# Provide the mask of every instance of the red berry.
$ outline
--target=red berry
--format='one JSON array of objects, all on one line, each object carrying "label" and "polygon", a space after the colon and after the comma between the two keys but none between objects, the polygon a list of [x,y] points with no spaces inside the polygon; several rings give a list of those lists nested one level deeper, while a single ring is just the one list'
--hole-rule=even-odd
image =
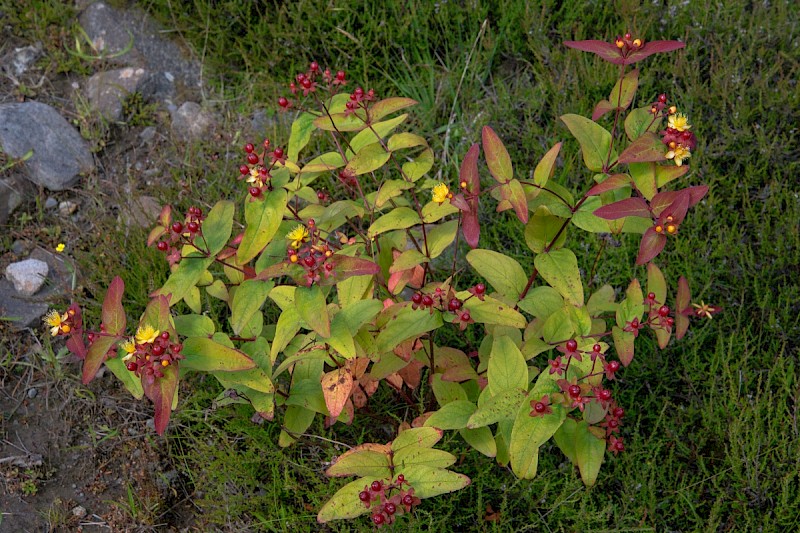
[{"label": "red berry", "polygon": [[597,353],[601,352],[602,348],[600,344],[595,344],[593,347],[593,351]]},{"label": "red berry", "polygon": [[623,417],[625,413],[624,409],[620,407],[616,407],[613,411],[613,416],[617,418],[621,418]]},{"label": "red berry", "polygon": [[359,498],[361,502],[366,502],[370,501],[370,494],[366,491],[361,491],[359,494]]},{"label": "red berry", "polygon": [[289,100],[284,97],[280,97],[278,100],[278,103],[280,107],[284,108],[288,107],[289,104]]},{"label": "red berry", "polygon": [[389,502],[384,505],[384,510],[386,514],[391,516],[391,515],[395,514],[396,510],[396,505],[390,502]]},{"label": "red berry", "polygon": [[617,361],[611,361],[607,364],[608,368],[611,372],[615,372],[619,370],[621,364]]},{"label": "red berry", "polygon": [[580,386],[576,385],[572,385],[568,387],[568,392],[571,398],[577,398],[580,396],[581,390]]},{"label": "red berry", "polygon": [[319,70],[319,66],[317,62],[316,61],[312,61],[310,64],[310,70],[313,72],[315,72]]},{"label": "red berry", "polygon": [[259,197],[261,194],[261,188],[257,187],[250,187],[249,190],[249,194],[253,197]]},{"label": "red berry", "polygon": [[370,487],[373,492],[380,492],[382,489],[382,482],[378,480],[372,482]]},{"label": "red berry", "polygon": [[137,363],[133,362],[129,362],[126,366],[126,367],[129,371],[134,372],[136,371],[138,367]]},{"label": "red berry", "polygon": [[598,392],[598,398],[603,401],[606,401],[610,400],[612,395],[610,390],[604,389],[603,389]]},{"label": "red berry", "polygon": [[164,241],[160,241],[157,245],[157,249],[163,252],[165,252],[167,251],[169,247],[168,243]]},{"label": "red berry", "polygon": [[160,336],[163,340],[168,340],[170,337],[170,333],[167,331],[163,331]]},{"label": "red berry", "polygon": [[183,347],[181,343],[179,343],[171,345],[171,348],[170,348],[173,353],[179,353],[182,349]]},{"label": "red berry", "polygon": [[659,316],[664,317],[668,316],[670,312],[670,308],[668,306],[664,305],[659,308],[658,311]]},{"label": "red berry", "polygon": [[577,342],[573,339],[566,341],[566,347],[567,351],[572,352],[576,351],[577,349]]},{"label": "red berry", "polygon": [[255,148],[253,144],[251,143],[247,143],[244,147],[244,151],[249,154],[253,152]]},{"label": "red berry", "polygon": [[480,284],[475,285],[474,289],[476,294],[481,295],[485,293],[485,289],[486,289],[485,285],[482,283],[478,283]]},{"label": "red berry", "polygon": [[627,33],[624,35],[624,39],[630,41],[632,37],[631,33]]},{"label": "red berry", "polygon": [[411,298],[412,302],[417,305],[420,304],[423,298],[423,296],[419,293],[414,293]]},{"label": "red berry", "polygon": [[247,165],[241,165],[239,168],[239,170],[240,174],[245,175],[249,174],[250,173],[250,169],[249,168]]},{"label": "red berry", "polygon": [[618,420],[612,418],[606,422],[607,427],[612,430],[618,428],[619,424]]},{"label": "red berry", "polygon": [[325,266],[326,271],[330,272],[333,271],[334,267],[335,266],[331,263],[326,263]]},{"label": "red berry", "polygon": [[424,295],[422,298],[422,305],[426,307],[429,307],[433,305],[433,298],[429,295]]},{"label": "red berry", "polygon": [[199,229],[199,224],[196,222],[192,221],[187,224],[187,229],[192,233],[196,233]]},{"label": "red berry", "polygon": [[311,88],[312,84],[311,80],[307,78],[304,78],[301,83],[301,84],[305,90]]},{"label": "red berry", "polygon": [[666,321],[667,325],[671,327],[672,326],[674,325],[674,319],[670,317],[666,319]]},{"label": "red berry", "polygon": [[655,293],[651,292],[647,294],[647,299],[652,301],[655,300],[656,296]]},{"label": "red berry", "polygon": [[460,317],[461,321],[465,322],[469,322],[471,320],[471,316],[469,312],[468,311],[464,311],[461,315]]},{"label": "red berry", "polygon": [[396,479],[397,483],[402,483],[406,480],[405,479],[403,474],[399,474]]},{"label": "red berry", "polygon": [[316,261],[313,255],[309,255],[305,257],[303,261],[305,265],[309,267],[313,267],[316,263]]},{"label": "red berry", "polygon": [[319,192],[317,192],[317,199],[321,201],[325,199],[325,193],[321,191]]},{"label": "red berry", "polygon": [[374,514],[376,515],[372,515],[372,520],[375,525],[381,525],[385,522],[385,518],[383,514]]},{"label": "red berry", "polygon": [[183,226],[181,222],[174,222],[171,227],[172,231],[176,233],[181,233],[183,229]]},{"label": "red berry", "polygon": [[658,101],[662,103],[666,103],[667,101],[667,95],[662,93],[658,97]]},{"label": "red berry", "polygon": [[454,298],[449,301],[448,306],[448,310],[452,312],[453,312],[461,308],[462,304],[462,303],[459,299],[455,298]]},{"label": "red berry", "polygon": [[405,494],[407,495],[403,496],[402,501],[403,504],[408,506],[413,505],[414,501],[412,496],[409,494]]},{"label": "red berry", "polygon": [[258,155],[254,153],[250,153],[247,155],[247,159],[248,163],[253,164],[253,165],[258,163],[259,159]]},{"label": "red berry", "polygon": [[336,75],[336,79],[340,81],[344,81],[346,75],[345,72],[340,70],[341,71],[338,71]]},{"label": "red berry", "polygon": [[284,150],[282,148],[278,147],[274,150],[273,154],[276,159],[280,159],[283,158],[284,152]]},{"label": "red berry", "polygon": [[164,348],[162,345],[158,344],[154,344],[152,350],[153,354],[158,356],[163,354],[164,352]]},{"label": "red berry", "polygon": [[542,413],[545,412],[547,407],[541,402],[536,402],[534,406],[534,410],[538,413]]}]

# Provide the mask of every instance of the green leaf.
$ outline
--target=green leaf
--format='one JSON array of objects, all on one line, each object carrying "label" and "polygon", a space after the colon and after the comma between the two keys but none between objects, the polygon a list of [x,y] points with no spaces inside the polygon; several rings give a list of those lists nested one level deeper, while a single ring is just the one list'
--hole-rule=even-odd
[{"label": "green leaf", "polygon": [[565,307],[551,314],[546,320],[542,328],[542,335],[545,342],[550,343],[556,343],[563,342],[572,338],[574,331],[568,309]]},{"label": "green leaf", "polygon": [[373,476],[365,478],[361,478],[349,483],[337,491],[323,506],[320,510],[317,516],[317,521],[322,524],[326,523],[332,520],[337,520],[354,518],[370,512],[369,510],[359,498],[359,493],[373,481],[383,479],[390,476]]},{"label": "green leaf", "polygon": [[358,153],[360,149],[370,144],[377,143],[408,118],[408,114],[404,114],[389,120],[372,124],[370,128],[365,129],[357,134],[349,142],[349,148],[348,152],[351,157],[353,153]]},{"label": "green leaf", "polygon": [[482,138],[483,150],[490,173],[496,181],[502,184],[508,182],[513,179],[513,169],[509,154],[502,142],[492,128],[488,126],[484,126],[482,130]]},{"label": "green leaf", "polygon": [[403,180],[387,180],[382,183],[375,199],[375,206],[379,208],[383,207],[389,200],[401,194],[405,190],[412,188],[413,184]]},{"label": "green leaf", "polygon": [[186,358],[179,363],[182,369],[210,372],[247,370],[255,367],[255,362],[242,352],[206,337],[189,337],[184,340],[182,354]]},{"label": "green leaf", "polygon": [[277,188],[265,194],[263,200],[252,200],[249,196],[245,203],[245,232],[237,252],[237,260],[239,264],[245,264],[261,252],[274,237],[281,223],[288,199],[286,191],[281,188]]},{"label": "green leaf", "polygon": [[577,422],[574,418],[565,418],[562,424],[553,436],[555,442],[568,459],[573,463],[577,465],[577,461],[575,449]]},{"label": "green leaf", "polygon": [[545,320],[551,315],[564,307],[564,300],[557,290],[549,286],[540,286],[532,289],[528,292],[525,298],[518,303],[519,308],[539,319]]},{"label": "green leaf", "polygon": [[634,354],[634,345],[635,337],[633,332],[627,332],[617,326],[612,326],[612,337],[614,341],[614,346],[621,363],[627,367],[632,361]]},{"label": "green leaf", "polygon": [[[470,298],[464,302],[464,308],[470,312],[471,317],[475,322],[490,325],[508,326],[523,329],[527,323],[525,317],[510,306],[498,300],[485,295],[483,301],[476,298]],[[458,296],[464,300],[471,295],[466,291]]]},{"label": "green leaf", "polygon": [[433,151],[429,148],[426,148],[421,152],[411,161],[407,162],[402,165],[403,172],[408,180],[414,182],[423,176],[432,168],[434,161]]},{"label": "green leaf", "polygon": [[411,148],[419,146],[429,147],[427,141],[422,137],[412,133],[404,132],[393,135],[387,142],[387,148],[393,152],[398,150]]},{"label": "green leaf", "polygon": [[427,224],[436,222],[448,215],[454,214],[460,211],[448,201],[441,204],[432,201],[423,206],[421,213],[422,215],[422,221]]},{"label": "green leaf", "polygon": [[440,468],[434,468],[423,465],[413,465],[400,472],[415,490],[414,496],[424,499],[459,490],[469,485],[472,481],[467,476],[453,472]]},{"label": "green leaf", "polygon": [[583,306],[584,300],[583,287],[577,263],[577,259],[573,252],[568,249],[562,249],[539,254],[535,257],[534,264],[541,276],[568,301],[578,307]]},{"label": "green leaf", "polygon": [[489,457],[495,457],[497,454],[497,446],[493,435],[491,431],[488,427],[480,427],[482,428],[470,429],[462,429],[458,431],[465,441],[479,452]]},{"label": "green leaf", "polygon": [[336,316],[341,318],[347,326],[349,333],[354,336],[362,326],[370,321],[384,308],[380,301],[373,299],[357,300],[338,312]]},{"label": "green leaf", "polygon": [[392,451],[396,454],[402,450],[409,447],[419,447],[430,448],[436,444],[443,436],[443,432],[437,428],[428,427],[412,428],[401,431],[391,444]]},{"label": "green leaf", "polygon": [[291,445],[297,440],[295,435],[300,435],[306,431],[312,423],[316,413],[313,411],[297,405],[289,405],[284,416],[283,428],[279,436],[278,443],[280,447],[286,447]]},{"label": "green leaf", "polygon": [[584,162],[588,169],[594,172],[601,172],[607,160],[613,161],[617,158],[616,154],[612,149],[610,159],[608,158],[611,145],[611,134],[601,126],[589,119],[579,115],[571,114],[567,114],[560,117],[572,134],[578,141],[581,146]]},{"label": "green leaf", "polygon": [[500,391],[496,393],[482,404],[472,415],[468,421],[467,428],[473,429],[490,425],[506,419],[514,419],[521,403],[527,395],[525,390],[518,388],[513,388]]},{"label": "green leaf", "polygon": [[638,138],[647,131],[654,132],[658,132],[661,126],[662,119],[660,117],[653,122],[653,115],[650,110],[652,106],[649,105],[644,107],[634,109],[630,111],[625,119],[624,128],[629,140],[633,141]]},{"label": "green leaf", "polygon": [[364,147],[346,164],[345,171],[351,172],[355,175],[360,175],[374,171],[383,166],[391,157],[391,153],[386,151],[381,143],[377,142]]},{"label": "green leaf", "polygon": [[454,242],[458,228],[458,220],[452,220],[429,228],[427,232],[427,241],[428,251],[431,259],[438,257],[448,246]]},{"label": "green leaf", "polygon": [[575,455],[582,479],[584,483],[588,488],[595,484],[604,456],[606,445],[606,441],[597,437],[589,431],[589,425],[584,421],[579,421],[575,430]]},{"label": "green leaf", "polygon": [[512,300],[517,300],[527,283],[527,277],[523,269],[517,261],[505,255],[491,250],[473,249],[467,253],[466,258],[472,267],[496,290],[506,297]]},{"label": "green leaf", "polygon": [[231,302],[231,314],[230,321],[234,334],[240,335],[244,328],[250,321],[255,313],[257,313],[266,300],[267,296],[274,286],[274,282],[268,282],[253,279],[242,282],[235,292]]},{"label": "green leaf", "polygon": [[170,311],[170,304],[166,297],[160,296],[155,296],[148,304],[140,320],[140,325],[149,325],[161,332],[167,331],[173,334],[174,330],[172,323],[172,317]]},{"label": "green leaf", "polygon": [[410,98],[398,97],[391,97],[379,101],[372,105],[369,110],[369,115],[372,122],[374,122],[389,114],[408,107],[413,106],[418,104],[418,102]]},{"label": "green leaf", "polygon": [[559,142],[550,149],[542,158],[535,168],[533,175],[533,182],[540,187],[544,187],[552,176],[554,172],[556,159],[563,143]]},{"label": "green leaf", "polygon": [[[253,390],[264,393],[270,394],[275,392],[274,386],[268,374],[258,367],[253,369],[229,372],[226,372],[225,379],[247,387]],[[214,372],[215,378],[218,373]]]},{"label": "green leaf", "polygon": [[528,373],[526,361],[519,349],[509,337],[503,336],[494,339],[487,370],[488,386],[493,396],[507,389],[521,389],[527,392],[528,386]]},{"label": "green leaf", "polygon": [[[527,245],[534,253],[542,253],[549,244],[552,249],[557,249],[562,246],[566,239],[567,231],[560,231],[565,219],[542,212],[544,208],[541,208],[529,219],[525,227],[524,237]],[[554,243],[553,240],[558,233],[558,238]],[[606,223],[605,226],[605,231],[609,231]]]},{"label": "green leaf", "polygon": [[350,332],[344,317],[340,313],[335,315],[331,323],[331,335],[326,340],[330,345],[334,349],[341,355],[348,359],[354,358],[357,354],[354,339],[355,333]]},{"label": "green leaf", "polygon": [[373,238],[382,233],[393,230],[409,228],[421,222],[420,218],[417,212],[410,208],[406,207],[398,207],[377,219],[370,227],[368,231],[368,237]]},{"label": "green leaf", "polygon": [[392,461],[395,468],[399,473],[415,466],[425,466],[433,468],[446,468],[455,463],[456,459],[454,455],[443,450],[410,446],[394,454]]},{"label": "green leaf", "polygon": [[513,208],[518,219],[524,224],[528,222],[528,205],[525,192],[520,182],[515,179],[513,179],[500,187],[501,198],[505,201],[509,202]]},{"label": "green leaf", "polygon": [[106,365],[118,379],[122,382],[125,387],[137,400],[142,398],[144,394],[141,379],[135,375],[135,373],[127,369],[125,363],[121,360],[127,352],[120,349],[117,357],[108,359],[105,362]]},{"label": "green leaf", "polygon": [[429,259],[422,253],[415,249],[409,249],[400,254],[391,265],[389,269],[390,274],[410,269],[424,262],[429,262]]},{"label": "green leaf", "polygon": [[299,153],[308,143],[315,128],[314,123],[316,116],[306,112],[302,112],[292,123],[290,136],[287,149],[287,159],[294,162],[298,162]]},{"label": "green leaf", "polygon": [[435,311],[431,313],[424,310],[413,310],[410,305],[396,304],[403,306],[396,312],[392,309],[391,317],[382,328],[376,339],[377,349],[379,353],[391,351],[402,342],[442,326],[441,312]]},{"label": "green leaf", "polygon": [[295,294],[295,303],[299,316],[317,333],[324,338],[331,337],[330,321],[327,309],[326,298],[318,284],[310,287],[297,287]]},{"label": "green leaf", "polygon": [[334,113],[324,115],[316,118],[313,123],[318,128],[325,131],[337,131],[341,132],[354,131],[359,131],[367,127],[365,114],[362,109],[346,116],[344,113]]},{"label": "green leaf", "polygon": [[325,474],[330,477],[359,476],[368,476],[380,479],[391,477],[389,453],[390,447],[384,444],[367,443],[352,448],[334,460],[332,465],[326,470]]},{"label": "green leaf", "polygon": [[175,316],[174,320],[176,331],[181,337],[198,337],[207,336],[209,337],[215,333],[215,324],[210,318],[204,315],[193,314]]},{"label": "green leaf", "polygon": [[615,302],[615,295],[614,288],[607,284],[603,286],[590,296],[586,306],[590,316],[597,316],[605,312],[616,312],[618,306]]},{"label": "green leaf", "polygon": [[301,170],[301,175],[323,172],[337,169],[345,165],[345,161],[344,160],[339,152],[327,152],[309,161]]},{"label": "green leaf", "polygon": [[151,294],[151,296],[169,296],[169,305],[172,306],[184,299],[191,289],[194,288],[206,270],[214,261],[214,257],[205,257],[196,252],[194,252],[180,261],[177,268],[172,272],[162,287]]},{"label": "green leaf", "polygon": [[467,400],[467,396],[462,386],[458,383],[441,380],[441,374],[434,374],[431,384],[434,395],[441,407],[452,402],[458,401]]},{"label": "green leaf", "polygon": [[208,214],[201,227],[202,237],[201,241],[205,241],[209,255],[214,256],[222,250],[230,237],[232,229],[235,208],[233,202],[225,200],[217,202]]},{"label": "green leaf", "polygon": [[425,422],[425,427],[433,427],[445,430],[450,430],[466,428],[470,416],[475,412],[476,408],[475,403],[465,400],[457,400],[445,404],[437,411],[432,414]]},{"label": "green leaf", "polygon": [[105,327],[105,331],[110,335],[123,335],[125,330],[126,320],[125,310],[122,305],[122,298],[124,291],[124,282],[119,276],[115,276],[109,286],[102,304],[102,322]]},{"label": "green leaf", "polygon": [[[618,161],[620,163],[627,164],[665,161],[666,148],[658,135],[652,132],[645,132],[628,146],[619,156]],[[636,176],[632,168],[631,175],[636,182]],[[655,180],[653,175],[653,186],[655,186]],[[652,196],[647,198],[652,199]]]}]

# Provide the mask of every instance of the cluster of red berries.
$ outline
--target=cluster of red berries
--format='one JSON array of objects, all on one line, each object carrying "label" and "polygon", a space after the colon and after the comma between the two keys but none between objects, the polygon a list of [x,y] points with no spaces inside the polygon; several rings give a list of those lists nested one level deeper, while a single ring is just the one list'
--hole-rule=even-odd
[{"label": "cluster of red berries", "polygon": [[629,31],[622,36],[617,36],[615,40],[615,44],[622,53],[625,57],[629,52],[641,49],[644,45],[644,40],[640,38],[634,38]]},{"label": "cluster of red berries", "polygon": [[[318,81],[321,77],[323,83],[330,88],[337,86],[346,84],[346,72],[339,70],[335,75],[328,69],[321,71],[318,62],[312,60],[307,71],[303,73],[298,73],[293,81],[289,83],[289,90],[294,96],[301,90],[304,97],[316,91],[319,85]],[[291,108],[293,104],[290,100],[282,96],[278,100],[278,105],[284,110]]]},{"label": "cluster of red berries", "polygon": [[327,279],[335,274],[335,265],[329,261],[334,252],[329,243],[321,238],[314,219],[309,219],[306,225],[309,231],[308,236],[308,245],[302,246],[303,240],[297,240],[297,246],[291,246],[287,248],[287,257],[290,263],[302,266],[306,271],[305,277],[307,286],[311,286],[321,280],[323,276]]},{"label": "cluster of red berries", "polygon": [[252,143],[247,143],[243,149],[245,153],[246,163],[239,166],[239,171],[241,175],[240,179],[245,179],[249,185],[248,190],[249,194],[254,198],[261,198],[264,192],[271,189],[269,182],[271,178],[271,171],[277,163],[282,165],[286,163],[285,153],[283,148],[277,147],[270,151],[271,143],[269,139],[265,139],[262,144],[263,148],[260,153]]},{"label": "cluster of red berries", "polygon": [[[372,482],[369,486],[365,486],[363,491],[359,492],[359,499],[367,508],[372,510],[371,519],[372,523],[378,527],[392,524],[395,520],[396,515],[410,512],[413,507],[419,504],[421,500],[414,496],[414,489],[410,487],[410,483],[404,479],[403,474],[399,474],[394,482],[390,481],[386,483],[378,480]],[[408,488],[404,489],[405,484]]]},{"label": "cluster of red berries", "polygon": [[166,253],[170,266],[181,259],[181,253],[180,248],[185,244],[193,244],[196,236],[202,233],[202,223],[204,216],[201,208],[192,205],[188,210],[183,222],[177,221],[171,223],[168,227],[165,239],[159,240],[156,245],[158,250]]},{"label": "cluster of red berries", "polygon": [[599,358],[604,367],[604,371],[609,379],[614,379],[614,372],[618,371],[620,367],[619,361],[606,361],[605,356],[602,352],[603,348],[601,344],[595,343],[592,347],[591,351],[578,349],[578,342],[574,339],[570,339],[562,345],[557,347],[557,350],[565,355],[567,360],[566,365],[563,356],[558,356],[554,359],[549,361],[550,369],[548,373],[561,375],[566,371],[569,365],[569,361],[573,358],[581,362],[583,354],[588,354],[593,363]]},{"label": "cluster of red berries", "polygon": [[[625,413],[624,409],[618,406],[613,402],[611,402],[606,412],[605,418],[599,425],[605,429],[607,438],[613,434],[619,433],[621,425],[621,420]],[[623,451],[622,449],[617,451]]]},{"label": "cluster of red berries", "polygon": [[349,169],[343,169],[338,172],[337,176],[340,182],[347,187],[350,191],[355,192],[358,185],[358,179],[356,175],[353,170]]},{"label": "cluster of red berries", "polygon": [[374,101],[376,98],[374,90],[370,89],[365,93],[362,87],[357,87],[350,95],[349,101],[346,102],[345,106],[346,108],[344,114],[346,116],[354,112],[359,108],[366,108],[368,102]]},{"label": "cluster of red berries", "polygon": [[[434,309],[444,312],[445,311],[455,314],[452,323],[459,325],[462,332],[469,324],[474,323],[469,311],[463,308],[464,302],[455,296],[451,288],[447,294],[441,287],[437,287],[432,293],[415,292],[411,297],[412,309],[428,309],[431,314]],[[482,301],[485,290],[485,285],[479,284],[469,290],[474,295],[479,294]]]},{"label": "cluster of red berries", "polygon": [[130,359],[126,364],[127,369],[151,383],[154,379],[163,377],[163,369],[185,357],[180,353],[183,347],[181,343],[172,343],[169,332],[163,331],[151,342],[134,344],[135,351],[130,354]]},{"label": "cluster of red berries", "polygon": [[[632,320],[627,322],[623,330],[634,334],[634,338],[638,336],[639,332],[642,327],[647,326],[654,330],[663,329],[670,333],[674,323],[674,318],[670,316],[672,310],[666,305],[661,305],[656,300],[656,295],[650,291],[643,302],[648,305],[648,318],[643,323],[637,316]],[[668,226],[668,233],[674,233],[675,230],[669,231],[669,228],[673,228],[676,226]]]}]

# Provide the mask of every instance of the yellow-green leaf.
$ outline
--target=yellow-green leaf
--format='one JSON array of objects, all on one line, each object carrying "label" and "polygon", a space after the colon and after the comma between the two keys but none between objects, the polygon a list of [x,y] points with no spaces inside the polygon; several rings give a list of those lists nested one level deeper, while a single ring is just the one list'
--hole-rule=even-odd
[{"label": "yellow-green leaf", "polygon": [[584,300],[582,283],[576,257],[573,252],[568,249],[562,249],[538,254],[535,258],[534,263],[540,275],[568,301],[578,307],[583,306]]}]

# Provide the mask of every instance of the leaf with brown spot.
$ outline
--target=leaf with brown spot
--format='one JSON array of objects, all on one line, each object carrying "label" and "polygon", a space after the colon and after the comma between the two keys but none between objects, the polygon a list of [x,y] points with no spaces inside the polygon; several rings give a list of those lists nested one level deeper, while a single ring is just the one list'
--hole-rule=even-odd
[{"label": "leaf with brown spot", "polygon": [[345,366],[324,374],[321,379],[322,390],[326,405],[331,417],[338,417],[342,411],[353,389],[354,382],[350,368]]}]

